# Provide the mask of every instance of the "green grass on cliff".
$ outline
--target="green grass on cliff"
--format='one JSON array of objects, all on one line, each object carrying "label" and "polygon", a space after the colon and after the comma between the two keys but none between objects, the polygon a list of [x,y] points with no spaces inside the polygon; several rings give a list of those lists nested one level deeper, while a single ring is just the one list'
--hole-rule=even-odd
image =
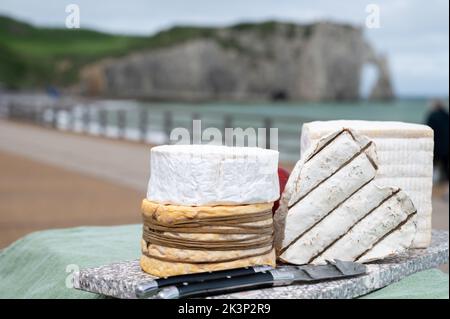
[{"label": "green grass on cliff", "polygon": [[[48,85],[65,86],[76,83],[81,68],[85,65],[106,57],[115,57],[124,55],[137,50],[161,48],[196,38],[213,38],[226,49],[245,50],[231,38],[226,39],[219,37],[216,28],[182,26],[169,29],[148,37],[115,35],[82,29],[71,29],[39,28],[13,19],[8,17],[0,16],[0,85],[9,88],[42,88]],[[236,31],[242,31],[259,29],[261,34],[266,34],[276,28],[277,22],[267,22],[259,24],[239,24],[229,29]]]},{"label": "green grass on cliff", "polygon": [[108,34],[90,30],[74,29],[38,28],[30,25],[4,16],[0,16],[0,84],[9,88],[29,88],[44,87],[48,85],[54,85],[65,86],[76,82],[80,68],[87,64],[102,58],[120,56],[138,50],[164,47],[194,38],[214,36],[215,29],[209,28],[185,27],[175,27],[150,37],[128,36]]},{"label": "green grass on cliff", "polygon": [[134,37],[111,35],[88,30],[72,29],[59,29],[39,28],[4,17],[0,17],[0,82],[10,88],[19,88],[36,87],[48,85],[66,85],[74,82],[77,78],[79,67],[106,56],[116,56],[144,46],[146,39],[142,37]]}]

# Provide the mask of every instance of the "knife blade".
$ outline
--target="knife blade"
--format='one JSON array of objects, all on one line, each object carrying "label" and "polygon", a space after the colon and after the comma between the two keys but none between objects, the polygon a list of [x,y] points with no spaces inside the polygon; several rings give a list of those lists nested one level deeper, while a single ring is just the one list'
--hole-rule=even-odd
[{"label": "knife blade", "polygon": [[182,275],[168,277],[150,280],[136,285],[135,294],[138,299],[148,298],[156,294],[163,287],[179,285],[183,285],[225,278],[231,278],[246,275],[251,275],[256,273],[274,269],[272,266],[257,266],[253,267],[246,267],[224,270]]},{"label": "knife blade", "polygon": [[189,297],[197,297],[212,294],[217,294],[228,293],[245,290],[289,285],[295,283],[302,283],[314,282],[333,279],[340,279],[360,275],[366,273],[366,266],[353,262],[335,260],[329,261],[324,265],[312,266],[314,265],[296,266],[283,266],[275,269],[242,276],[212,280],[190,284],[176,285],[171,286],[161,289],[156,296],[156,298],[163,299],[173,299]]}]

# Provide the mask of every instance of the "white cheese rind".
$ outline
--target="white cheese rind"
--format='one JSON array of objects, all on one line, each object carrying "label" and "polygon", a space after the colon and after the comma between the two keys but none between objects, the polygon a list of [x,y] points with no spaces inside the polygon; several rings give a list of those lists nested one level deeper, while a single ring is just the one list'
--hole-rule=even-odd
[{"label": "white cheese rind", "polygon": [[283,247],[287,246],[296,238],[317,222],[341,203],[346,200],[349,196],[374,177],[375,173],[375,169],[367,159],[366,154],[361,154],[354,160],[323,183],[308,194],[306,199],[300,201],[291,208],[290,208],[286,218],[285,233],[283,243]]},{"label": "white cheese rind", "polygon": [[273,202],[279,198],[279,184],[277,171],[278,165],[278,151],[257,148],[216,146],[208,145],[164,145],[151,148],[151,171],[147,195],[149,200],[164,204],[170,204],[192,206],[235,205]]},{"label": "white cheese rind", "polygon": [[342,129],[321,139],[307,151],[297,164],[289,178],[286,188],[282,196],[281,204],[274,217],[275,235],[275,245],[280,261],[296,264],[320,264],[332,259],[368,261],[383,258],[403,251],[409,248],[416,233],[416,209],[407,194],[397,187],[380,187],[375,179],[377,172],[377,157],[374,143],[348,129]]},{"label": "white cheese rind", "polygon": [[304,264],[309,263],[312,259],[323,251],[338,238],[344,235],[352,226],[363,218],[393,194],[397,189],[389,187],[383,188],[378,187],[373,181],[363,186],[346,201],[336,208],[333,212],[300,238],[287,250],[279,257],[289,260],[294,260],[299,264]]},{"label": "white cheese rind", "polygon": [[[302,157],[297,163],[289,178],[281,198],[279,208],[274,216],[275,234],[275,246],[278,251],[287,245],[315,222],[364,184],[375,177],[376,154],[374,145],[366,138],[358,136],[347,130],[340,130],[329,135],[320,140],[310,151],[307,156]],[[308,197],[315,199],[312,201],[298,201],[305,193],[309,193]],[[319,183],[323,183],[322,187],[317,187]],[[354,159],[351,163],[346,163]]]},{"label": "white cheese rind", "polygon": [[295,202],[302,196],[311,191],[311,189],[317,186],[322,180],[330,175],[335,171],[361,149],[361,145],[353,139],[350,132],[345,131],[336,136],[334,142],[320,149],[319,155],[315,156],[315,160],[305,160],[299,177],[295,186],[295,194],[290,200],[290,202]]},{"label": "white cheese rind", "polygon": [[397,231],[392,233],[372,248],[368,253],[361,257],[358,261],[361,262],[368,262],[376,260],[382,258],[393,256],[407,250],[411,247],[417,227],[417,220],[415,216],[410,220]]},{"label": "white cheese rind", "polygon": [[431,225],[432,205],[431,201],[433,168],[433,130],[425,125],[399,122],[363,121],[354,121],[338,120],[336,121],[317,121],[303,124],[301,139],[301,147],[302,157],[307,155],[307,149],[323,137],[342,128],[349,128],[360,134],[367,136],[376,144],[379,168],[376,180],[380,186],[395,186],[400,188],[409,195],[417,210],[417,234],[413,242],[413,248],[425,248],[431,243]]},{"label": "white cheese rind", "polygon": [[[411,201],[404,192],[400,192],[385,202],[368,216],[355,225],[347,234],[335,243],[321,255],[312,262],[315,263],[323,263],[327,260],[337,259],[354,261],[359,259],[360,255],[376,246],[378,240],[392,231],[400,224],[407,219],[409,215],[414,214],[416,210]],[[392,251],[385,251],[382,246],[375,252],[381,257],[385,257],[391,255]],[[405,250],[405,244],[392,242],[391,245],[395,245],[395,251],[398,252]],[[409,232],[411,238],[415,231]]]}]

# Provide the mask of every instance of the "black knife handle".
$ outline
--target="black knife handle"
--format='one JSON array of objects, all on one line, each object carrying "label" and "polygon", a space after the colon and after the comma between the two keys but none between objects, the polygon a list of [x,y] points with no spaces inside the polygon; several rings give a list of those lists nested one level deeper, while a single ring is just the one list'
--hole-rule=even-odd
[{"label": "black knife handle", "polygon": [[195,297],[207,294],[213,294],[234,292],[236,291],[253,289],[267,287],[272,287],[274,279],[270,272],[260,272],[249,275],[215,280],[214,280],[178,286],[179,298],[188,297]]},{"label": "black knife handle", "polygon": [[191,274],[174,276],[169,277],[165,278],[155,279],[159,287],[164,287],[174,285],[180,285],[184,283],[195,283],[210,280],[222,279],[223,278],[241,276],[255,274],[255,267],[241,267],[243,268],[238,268],[211,272],[207,272]]}]

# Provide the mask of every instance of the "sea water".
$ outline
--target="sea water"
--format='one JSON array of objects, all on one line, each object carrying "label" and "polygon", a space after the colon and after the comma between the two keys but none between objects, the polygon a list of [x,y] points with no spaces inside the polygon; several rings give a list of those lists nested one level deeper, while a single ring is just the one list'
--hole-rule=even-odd
[{"label": "sea water", "polygon": [[[98,108],[91,108],[91,124],[88,131],[93,134],[101,134],[98,122],[98,109],[104,109],[109,110],[106,121],[107,127],[102,133],[113,138],[118,135],[118,121],[117,110],[126,110],[126,121],[125,138],[135,140],[140,138],[139,125],[143,110],[147,110],[147,128],[146,139],[149,143],[156,144],[167,143],[167,114],[170,113],[170,127],[191,129],[193,119],[201,119],[202,128],[215,127],[221,130],[230,125],[235,128],[259,128],[266,127],[268,123],[278,129],[278,147],[282,161],[294,162],[298,159],[300,150],[299,140],[302,124],[308,121],[346,119],[402,121],[416,123],[425,123],[429,108],[429,100],[421,98],[415,99],[399,99],[388,102],[376,102],[362,101],[356,102],[300,103],[296,102],[276,103],[263,102],[259,103],[239,103],[225,102],[203,103],[189,103],[147,102],[128,100],[104,100],[97,103]],[[81,118],[74,123],[80,127]]]}]

